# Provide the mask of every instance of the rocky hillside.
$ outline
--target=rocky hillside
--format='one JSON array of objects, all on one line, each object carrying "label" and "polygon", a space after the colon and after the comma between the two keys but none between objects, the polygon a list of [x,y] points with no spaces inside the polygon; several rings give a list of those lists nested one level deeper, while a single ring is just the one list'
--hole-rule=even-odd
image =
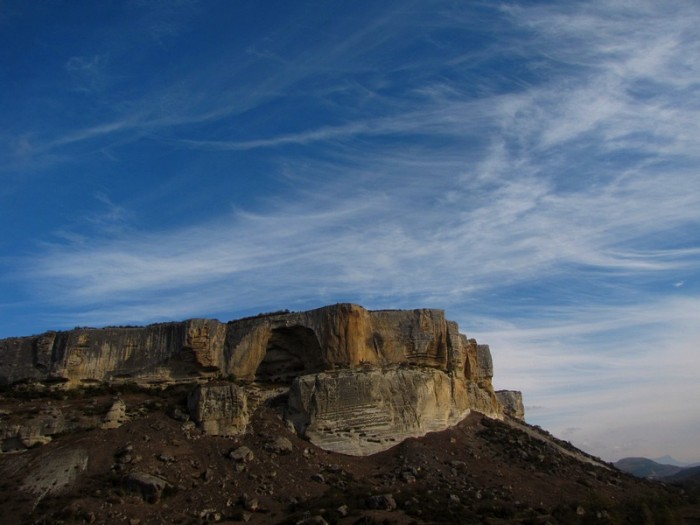
[{"label": "rocky hillside", "polygon": [[21,391],[5,392],[0,401],[3,425],[38,418],[62,427],[49,443],[0,455],[0,514],[3,524],[182,524],[225,523],[278,524],[480,523],[498,524],[637,523],[680,523],[680,513],[692,502],[677,489],[629,476],[532,426],[507,417],[500,421],[474,412],[449,429],[406,440],[389,449],[369,456],[353,456],[325,450],[299,435],[284,421],[285,394],[272,386],[249,391],[247,430],[236,436],[209,435],[188,416],[189,386],[177,385],[158,390],[123,385],[38,394]]},{"label": "rocky hillside", "polygon": [[663,477],[663,481],[671,483],[677,483],[683,485],[694,485],[696,488],[700,486],[700,466],[684,468],[680,471],[672,475]]},{"label": "rocky hillside", "polygon": [[355,305],[342,304],[300,313],[282,312],[223,324],[209,319],[146,326],[97,329],[84,328],[0,341],[0,513],[2,524],[121,523],[127,524],[228,522],[317,524],[424,523],[678,523],[682,516],[692,521],[695,509],[688,493],[631,477],[524,422],[522,396],[516,391],[493,392],[490,348],[464,336],[441,310],[369,311]]}]

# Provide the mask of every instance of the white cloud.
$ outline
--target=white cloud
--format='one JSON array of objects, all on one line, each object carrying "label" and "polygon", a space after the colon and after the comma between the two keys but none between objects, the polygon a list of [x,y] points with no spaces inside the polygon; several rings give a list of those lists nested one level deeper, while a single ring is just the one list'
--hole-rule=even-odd
[{"label": "white cloud", "polygon": [[[672,450],[689,461],[698,456],[694,445],[669,428],[689,428],[698,423],[699,412],[693,400],[700,396],[700,387],[695,379],[700,370],[696,355],[700,344],[700,325],[698,321],[700,298],[677,298],[651,299],[635,306],[590,307],[586,309],[566,308],[557,311],[557,321],[548,321],[546,315],[508,326],[498,325],[491,331],[476,333],[477,337],[490,342],[496,363],[495,378],[498,387],[521,388],[525,393],[527,403],[541,407],[529,414],[529,421],[538,423],[558,435],[567,436],[567,427],[579,427],[570,437],[575,443],[609,459],[617,459],[635,450],[651,457],[663,450]],[[624,441],[633,435],[637,436],[634,447]]]},{"label": "white cloud", "polygon": [[[38,301],[61,310],[52,321],[66,325],[144,322],[253,308],[272,309],[353,299],[369,306],[435,306],[454,311],[463,328],[493,346],[499,386],[521,388],[543,422],[608,457],[617,452],[601,445],[604,435],[639,433],[651,410],[677,429],[695,417],[697,328],[698,301],[690,284],[698,266],[700,213],[699,136],[700,45],[696,33],[700,14],[690,3],[676,2],[673,10],[653,3],[595,3],[503,8],[513,26],[489,49],[449,55],[450,72],[434,69],[429,59],[391,68],[387,56],[418,29],[396,12],[377,17],[375,23],[318,48],[292,52],[273,42],[254,46],[239,62],[223,52],[183,82],[159,86],[103,121],[59,132],[47,139],[33,134],[15,149],[36,154],[63,153],[69,148],[103,148],[111,140],[137,141],[148,134],[170,147],[199,152],[268,154],[289,190],[273,194],[254,210],[239,210],[202,223],[157,230],[139,224],[127,205],[102,193],[103,213],[87,217],[102,226],[98,235],[65,231],[17,268],[13,275],[33,288]],[[332,117],[249,137],[236,120],[269,102],[322,104]],[[486,64],[515,54],[523,72],[509,80],[497,66],[478,79],[470,61]],[[459,27],[464,19],[439,16],[432,20],[436,34]],[[252,74],[260,53],[277,59],[264,61],[264,71]],[[648,432],[647,450],[664,445],[653,432]],[[211,137],[199,125],[225,122]],[[332,97],[340,92],[353,102],[344,106]],[[407,89],[391,79],[392,72],[407,80]]]}]

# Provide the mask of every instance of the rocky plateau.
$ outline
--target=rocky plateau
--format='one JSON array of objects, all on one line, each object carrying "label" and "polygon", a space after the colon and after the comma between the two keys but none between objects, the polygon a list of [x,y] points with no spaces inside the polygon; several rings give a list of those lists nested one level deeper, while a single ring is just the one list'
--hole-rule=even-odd
[{"label": "rocky plateau", "polygon": [[[327,450],[354,455],[365,455],[384,450],[406,439],[453,426],[474,410],[498,419],[506,413],[520,419],[524,417],[520,393],[512,391],[494,392],[492,385],[493,366],[489,348],[459,333],[457,324],[445,319],[443,310],[369,311],[354,304],[340,304],[300,313],[283,312],[223,323],[215,320],[199,319],[140,327],[84,328],[0,341],[0,384],[7,386],[21,383],[65,390],[100,384],[163,387],[175,384],[195,384],[188,400],[188,415],[209,435],[235,436],[245,432],[254,403],[249,397],[262,388],[286,399],[284,417],[300,436]],[[2,449],[6,451],[46,441],[65,428],[60,414],[41,414],[23,424],[5,425],[0,434]],[[124,409],[116,403],[103,425],[114,426]]]},{"label": "rocky plateau", "polygon": [[489,347],[466,337],[439,309],[369,311],[354,304],[339,304],[304,312],[279,312],[228,322],[200,319],[138,327],[85,328],[0,340],[0,514],[2,523],[201,523],[224,522],[277,523],[633,523],[627,516],[652,517],[640,523],[694,522],[694,500],[677,489],[634,478],[526,423],[521,392],[492,389],[493,363]]}]

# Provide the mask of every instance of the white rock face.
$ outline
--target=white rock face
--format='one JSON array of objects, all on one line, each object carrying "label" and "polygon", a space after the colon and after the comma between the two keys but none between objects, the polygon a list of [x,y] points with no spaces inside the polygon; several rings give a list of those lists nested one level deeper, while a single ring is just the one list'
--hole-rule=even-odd
[{"label": "white rock face", "polygon": [[312,443],[326,450],[352,455],[369,455],[389,448],[409,437],[419,437],[429,432],[443,430],[461,421],[470,411],[466,395],[454,396],[455,378],[440,370],[421,367],[387,369],[353,370],[305,375],[296,379],[290,390],[287,419],[293,423],[298,433],[308,438]]}]

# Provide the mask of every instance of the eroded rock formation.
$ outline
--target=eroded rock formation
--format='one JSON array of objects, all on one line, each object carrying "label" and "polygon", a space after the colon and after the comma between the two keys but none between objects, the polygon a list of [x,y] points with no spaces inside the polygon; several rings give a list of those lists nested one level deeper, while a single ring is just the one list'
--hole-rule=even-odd
[{"label": "eroded rock formation", "polygon": [[519,420],[525,420],[525,411],[521,392],[510,390],[500,390],[496,392],[497,398],[501,404],[504,415],[512,417]]},{"label": "eroded rock formation", "polygon": [[[214,320],[199,319],[146,326],[96,329],[84,328],[0,341],[0,384],[9,385],[19,382],[36,382],[69,388],[96,383],[155,385],[176,383],[200,383],[188,400],[190,415],[208,434],[235,435],[245,431],[250,411],[248,391],[261,385],[282,386],[289,391],[285,417],[299,432],[321,447],[350,454],[368,454],[387,448],[409,436],[418,436],[454,425],[473,409],[495,418],[503,417],[503,405],[492,388],[493,364],[489,348],[459,333],[457,324],[446,320],[443,311],[434,309],[370,311],[354,304],[340,304],[304,312],[271,314],[224,323]],[[511,415],[519,416],[508,397],[506,404]]]},{"label": "eroded rock formation", "polygon": [[439,370],[421,367],[408,367],[385,370],[347,370],[301,376],[295,380],[290,391],[287,419],[293,423],[298,433],[307,436],[314,444],[322,444],[323,448],[351,455],[366,455],[383,450],[409,437],[446,429],[462,420],[470,411],[469,401],[466,395],[455,395],[455,378]]},{"label": "eroded rock formation", "polygon": [[249,415],[246,388],[233,384],[198,385],[188,397],[188,409],[191,416],[208,435],[236,436],[244,432],[248,423]]}]

